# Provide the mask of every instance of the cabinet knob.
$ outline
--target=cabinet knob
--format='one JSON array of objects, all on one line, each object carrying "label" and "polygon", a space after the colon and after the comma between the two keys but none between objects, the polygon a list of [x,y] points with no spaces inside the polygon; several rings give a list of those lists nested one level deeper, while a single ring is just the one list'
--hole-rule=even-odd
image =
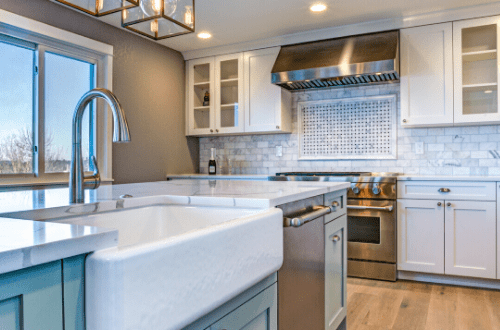
[{"label": "cabinet knob", "polygon": [[448,207],[452,206],[452,204],[448,202],[447,205]]},{"label": "cabinet knob", "polygon": [[439,202],[438,201],[437,206],[441,206],[442,204],[443,203]]},{"label": "cabinet knob", "polygon": [[276,129],[280,129],[280,126],[276,126]]},{"label": "cabinet knob", "polygon": [[405,119],[403,119],[403,123],[406,123],[408,121]]},{"label": "cabinet knob", "polygon": [[213,129],[210,129],[210,132],[213,133]]},{"label": "cabinet knob", "polygon": [[340,206],[338,205],[340,205],[338,201],[333,201],[332,204],[332,206],[336,208]]},{"label": "cabinet knob", "polygon": [[441,188],[437,191],[439,192],[446,193],[448,193],[452,191],[448,188]]},{"label": "cabinet knob", "polygon": [[215,130],[218,134],[219,130],[218,129]]},{"label": "cabinet knob", "polygon": [[331,239],[333,242],[337,242],[340,241],[340,236],[336,235],[335,235],[331,237]]}]

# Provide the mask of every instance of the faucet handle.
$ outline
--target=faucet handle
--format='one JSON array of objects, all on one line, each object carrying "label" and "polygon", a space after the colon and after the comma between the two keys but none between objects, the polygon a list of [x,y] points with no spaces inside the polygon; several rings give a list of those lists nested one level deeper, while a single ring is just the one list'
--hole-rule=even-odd
[{"label": "faucet handle", "polygon": [[94,171],[92,176],[85,176],[84,179],[84,189],[96,189],[100,186],[101,180],[100,173],[97,162],[95,156],[91,156],[91,161],[93,165]]}]

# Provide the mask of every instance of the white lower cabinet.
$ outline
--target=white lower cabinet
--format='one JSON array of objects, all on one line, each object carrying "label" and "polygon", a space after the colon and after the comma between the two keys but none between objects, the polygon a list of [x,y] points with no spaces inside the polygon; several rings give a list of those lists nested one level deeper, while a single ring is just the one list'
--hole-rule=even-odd
[{"label": "white lower cabinet", "polygon": [[398,199],[398,270],[493,279],[497,279],[497,225],[496,202],[437,200],[422,200]]},{"label": "white lower cabinet", "polygon": [[445,215],[445,273],[449,275],[455,275],[496,279],[496,202],[451,201],[447,201]]},{"label": "white lower cabinet", "polygon": [[445,234],[444,211],[444,201],[428,200],[398,200],[398,270],[412,271],[441,274],[445,273],[445,256],[444,245]]}]

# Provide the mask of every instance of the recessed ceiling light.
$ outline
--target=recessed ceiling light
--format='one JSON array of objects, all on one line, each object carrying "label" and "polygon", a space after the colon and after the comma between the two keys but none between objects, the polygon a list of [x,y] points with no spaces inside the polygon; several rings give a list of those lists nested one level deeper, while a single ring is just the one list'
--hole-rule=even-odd
[{"label": "recessed ceiling light", "polygon": [[325,11],[327,7],[326,5],[321,3],[318,3],[311,6],[310,9],[313,12],[321,12]]},{"label": "recessed ceiling light", "polygon": [[204,39],[208,39],[212,37],[212,35],[210,33],[206,32],[202,32],[197,35],[198,37],[199,38]]}]

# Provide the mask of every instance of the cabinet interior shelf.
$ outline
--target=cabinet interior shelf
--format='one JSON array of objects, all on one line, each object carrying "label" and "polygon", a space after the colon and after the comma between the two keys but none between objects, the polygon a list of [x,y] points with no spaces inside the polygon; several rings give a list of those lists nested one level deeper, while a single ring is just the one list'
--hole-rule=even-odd
[{"label": "cabinet interior shelf", "polygon": [[461,86],[464,88],[473,88],[486,87],[497,86],[497,83],[482,83],[480,84],[469,84]]},{"label": "cabinet interior shelf", "polygon": [[195,88],[196,87],[203,88],[209,88],[210,84],[210,82],[197,82],[199,83],[194,83]]},{"label": "cabinet interior shelf", "polygon": [[238,103],[231,103],[227,104],[221,104],[221,109],[232,109],[238,107]]},{"label": "cabinet interior shelf", "polygon": [[476,51],[470,52],[466,52],[462,54],[463,61],[466,62],[480,61],[487,60],[496,59],[497,55],[497,51],[498,50],[494,49],[492,50]]},{"label": "cabinet interior shelf", "polygon": [[238,84],[239,79],[237,78],[233,78],[235,79],[225,79],[220,81],[221,83],[221,87],[228,87],[237,86]]}]

